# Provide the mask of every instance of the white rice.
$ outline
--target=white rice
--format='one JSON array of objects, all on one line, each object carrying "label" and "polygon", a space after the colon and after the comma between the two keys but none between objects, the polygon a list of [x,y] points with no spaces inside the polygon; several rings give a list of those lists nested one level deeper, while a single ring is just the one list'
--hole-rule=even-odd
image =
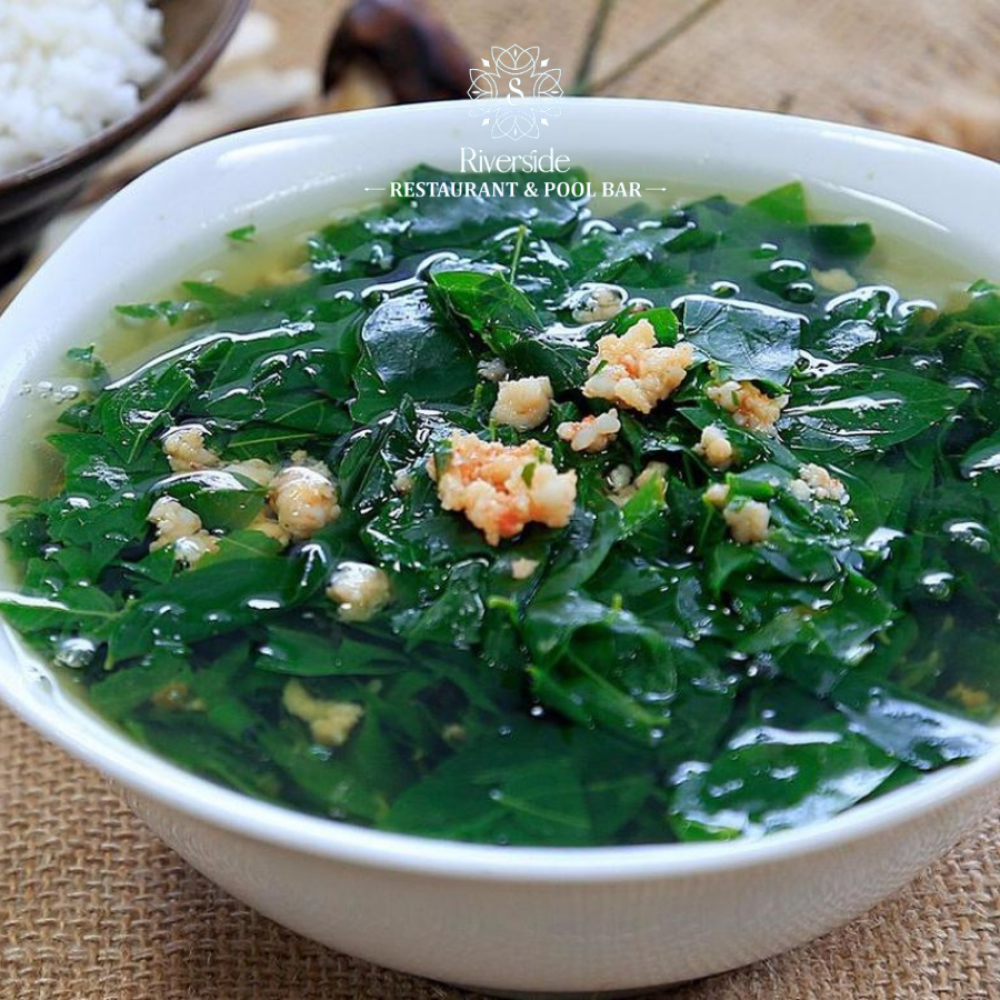
[{"label": "white rice", "polygon": [[165,65],[155,51],[162,39],[162,15],[145,0],[0,0],[0,176],[73,148],[108,125],[134,111],[140,103],[140,88],[153,81]]}]

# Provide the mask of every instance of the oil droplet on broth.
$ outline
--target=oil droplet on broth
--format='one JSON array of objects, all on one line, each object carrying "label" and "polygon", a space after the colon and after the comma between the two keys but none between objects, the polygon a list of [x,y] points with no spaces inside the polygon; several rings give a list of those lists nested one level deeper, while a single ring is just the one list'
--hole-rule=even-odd
[{"label": "oil droplet on broth", "polygon": [[995,447],[986,449],[976,455],[976,459],[972,464],[964,467],[963,471],[968,478],[974,478],[986,472],[1000,471],[1000,442]]},{"label": "oil droplet on broth", "polygon": [[953,574],[947,571],[931,570],[921,574],[918,580],[918,584],[923,590],[926,596],[942,601],[947,600],[951,597],[955,578]]},{"label": "oil droplet on broth", "polygon": [[991,552],[992,545],[990,532],[984,525],[976,521],[968,520],[953,520],[945,523],[945,531],[950,539],[965,545],[977,552],[985,554]]},{"label": "oil droplet on broth", "polygon": [[282,606],[281,601],[274,599],[259,597],[250,599],[246,603],[249,609],[257,611],[271,611],[280,610]]},{"label": "oil droplet on broth", "polygon": [[81,669],[89,665],[96,653],[97,649],[95,643],[88,639],[80,637],[69,637],[60,642],[55,652],[54,660],[57,665],[72,669]]}]

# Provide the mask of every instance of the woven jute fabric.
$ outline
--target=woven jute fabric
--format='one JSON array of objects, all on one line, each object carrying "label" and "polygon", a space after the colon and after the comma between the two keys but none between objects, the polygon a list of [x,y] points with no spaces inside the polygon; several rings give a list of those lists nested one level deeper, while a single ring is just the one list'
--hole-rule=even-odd
[{"label": "woven jute fabric", "polygon": [[[154,838],[94,773],[46,744],[5,710],[0,711],[0,1000],[339,1000],[343,998],[455,1000],[468,994],[386,971],[335,953],[286,931],[225,895]],[[899,895],[838,932],[788,954],[672,993],[676,1000],[895,1000],[905,998],[954,998],[984,1000],[1000,997],[1000,868],[1000,812],[976,834]]]},{"label": "woven jute fabric", "polygon": [[[1000,159],[1000,0],[720,0],[678,38],[599,93],[606,95],[666,99],[785,112],[912,134]],[[598,0],[423,0],[446,21],[473,57],[488,56],[492,45],[540,45],[551,66],[562,68],[564,89],[569,90]],[[631,62],[635,53],[704,4],[702,0],[616,0],[590,77],[597,82]],[[349,4],[343,0],[257,0],[282,23],[287,42],[273,56],[278,64],[320,64],[329,31]]]},{"label": "woven jute fabric", "polygon": [[[375,968],[292,935],[235,901],[187,866],[127,811],[101,778],[44,742],[0,708],[0,1000],[339,1000],[343,998],[452,1000],[469,994]],[[616,83],[608,92],[782,110],[928,135],[1000,154],[1000,0],[723,0],[680,39]],[[1000,998],[1000,814],[900,894],[845,928],[792,953],[671,993],[678,1000],[909,1000],[919,998]],[[487,53],[493,44],[537,45],[568,75],[578,60],[593,5],[590,0],[431,0],[473,54]],[[326,36],[347,4],[320,0],[261,0],[282,28],[282,44],[270,57],[278,64],[320,65]],[[619,0],[594,71],[598,80],[671,23],[695,7],[693,0]]]}]

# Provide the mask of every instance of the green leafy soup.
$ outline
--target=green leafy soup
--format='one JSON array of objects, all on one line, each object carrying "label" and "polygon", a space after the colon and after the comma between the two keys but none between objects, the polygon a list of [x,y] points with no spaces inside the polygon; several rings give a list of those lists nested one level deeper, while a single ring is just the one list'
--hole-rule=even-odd
[{"label": "green leafy soup", "polygon": [[[590,846],[753,836],[822,819],[991,747],[999,686],[1000,405],[1000,293],[980,281],[950,311],[900,297],[873,263],[874,234],[865,222],[817,223],[794,183],[742,204],[716,196],[666,210],[639,203],[603,216],[583,199],[523,196],[515,186],[502,196],[400,200],[322,229],[293,276],[240,291],[223,281],[186,284],[180,299],[119,307],[138,338],[160,338],[160,355],[113,381],[91,348],[70,355],[92,391],[60,412],[58,481],[41,497],[16,497],[6,538],[24,585],[0,600],[4,615],[108,720],[183,767],[259,798],[377,829],[485,843]],[[240,254],[262,237],[251,226],[232,231],[230,254]],[[414,180],[450,181],[450,176],[419,167]]]}]

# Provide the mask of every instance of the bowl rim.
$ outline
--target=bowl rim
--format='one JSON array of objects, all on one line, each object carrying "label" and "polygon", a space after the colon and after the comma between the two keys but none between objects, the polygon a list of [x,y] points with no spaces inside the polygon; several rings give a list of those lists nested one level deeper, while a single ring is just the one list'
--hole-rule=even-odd
[{"label": "bowl rim", "polygon": [[[102,739],[51,710],[55,702],[32,695],[23,671],[0,671],[0,698],[41,734],[135,794],[143,803],[176,811],[216,828],[303,854],[356,866],[457,880],[558,885],[576,885],[686,878],[695,873],[718,875],[847,848],[978,794],[991,799],[1000,795],[1000,743],[981,758],[934,773],[872,801],[859,804],[832,818],[758,838],[719,842],[590,847],[504,847],[463,843],[380,831],[307,814],[256,799],[193,774],[129,740],[101,719]],[[831,137],[944,160],[973,172],[986,171],[1000,183],[1000,165],[965,153],[882,132],[823,121],[748,110],[633,99],[569,98],[575,104],[614,113],[652,114],[666,112],[682,120],[701,118],[720,127],[740,122],[775,130],[792,128],[816,134],[816,142]],[[444,114],[450,101],[293,120],[233,134],[192,147],[155,168],[110,200],[139,198],[150,179],[175,171],[184,174],[201,162],[277,140],[306,138],[351,124],[392,123],[412,115]],[[83,224],[61,254],[89,228],[93,219]],[[11,639],[15,635],[4,621],[3,629]]]},{"label": "bowl rim", "polygon": [[194,52],[174,71],[168,70],[157,78],[148,94],[131,114],[115,120],[80,144],[9,173],[0,175],[0,197],[10,194],[22,186],[44,181],[71,167],[88,165],[119,145],[140,134],[180,103],[208,72],[220,56],[249,8],[251,0],[227,0],[220,13]]}]

